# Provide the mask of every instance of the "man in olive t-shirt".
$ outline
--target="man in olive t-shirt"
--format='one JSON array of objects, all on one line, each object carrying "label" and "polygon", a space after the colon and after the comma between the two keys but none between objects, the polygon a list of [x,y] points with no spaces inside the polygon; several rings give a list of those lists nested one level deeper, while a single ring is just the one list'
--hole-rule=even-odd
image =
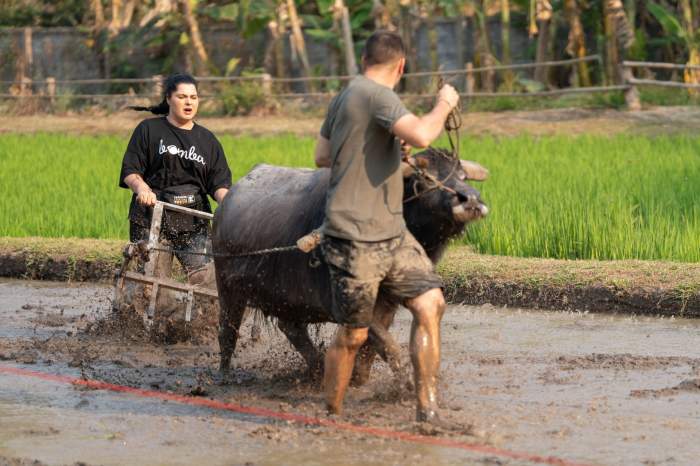
[{"label": "man in olive t-shirt", "polygon": [[440,280],[424,250],[406,228],[403,216],[403,179],[401,169],[401,141],[413,146],[425,147],[438,137],[450,112],[457,106],[459,96],[449,84],[441,88],[433,111],[420,118],[407,111],[393,90],[404,72],[405,53],[401,37],[392,32],[377,31],[367,41],[363,55],[363,75],[357,76],[331,102],[316,145],[315,160],[318,167],[330,167],[331,171],[321,249],[331,275],[332,313],[339,327],[325,358],[324,383],[327,407],[330,413],[340,413],[358,349],[366,341],[380,287],[407,307],[413,315],[410,348],[416,385],[417,421],[435,421],[437,414],[437,382],[440,354],[440,323],[445,307]]}]

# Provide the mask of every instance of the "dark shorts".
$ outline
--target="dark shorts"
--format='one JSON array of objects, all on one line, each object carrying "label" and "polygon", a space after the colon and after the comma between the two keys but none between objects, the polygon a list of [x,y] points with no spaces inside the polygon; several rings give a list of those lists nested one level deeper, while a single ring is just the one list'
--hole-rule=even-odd
[{"label": "dark shorts", "polygon": [[410,232],[406,232],[400,237],[380,242],[360,242],[324,236],[321,245],[323,257],[330,270],[332,297],[332,315],[338,323],[354,328],[368,327],[372,321],[374,309],[379,291],[400,302],[414,298],[432,289],[442,287],[442,280],[435,272],[433,264],[422,247]]},{"label": "dark shorts", "polygon": [[[202,225],[194,231],[188,231],[176,233],[166,230],[161,231],[161,240],[165,240],[170,244],[166,245],[177,251],[188,251],[186,252],[175,252],[174,254],[187,272],[191,272],[205,265],[213,259],[209,256],[198,254],[190,254],[187,252],[211,252],[211,248],[209,238],[209,229],[207,225]],[[134,222],[130,222],[130,242],[137,242],[143,240],[148,240],[150,228],[138,224]]]}]

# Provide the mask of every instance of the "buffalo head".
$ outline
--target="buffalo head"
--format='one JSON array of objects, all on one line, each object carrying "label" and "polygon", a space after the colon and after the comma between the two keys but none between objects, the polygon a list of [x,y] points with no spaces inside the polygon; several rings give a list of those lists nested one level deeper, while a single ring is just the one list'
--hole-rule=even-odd
[{"label": "buffalo head", "polygon": [[[412,156],[410,163],[428,175],[417,174],[415,169],[404,162],[404,216],[408,227],[423,245],[432,244],[436,250],[442,250],[449,239],[460,234],[468,223],[485,217],[490,209],[481,200],[479,191],[468,184],[468,180],[483,181],[488,177],[488,170],[477,163],[454,159],[448,151],[439,149],[429,149]],[[425,248],[430,253],[431,246]]]}]

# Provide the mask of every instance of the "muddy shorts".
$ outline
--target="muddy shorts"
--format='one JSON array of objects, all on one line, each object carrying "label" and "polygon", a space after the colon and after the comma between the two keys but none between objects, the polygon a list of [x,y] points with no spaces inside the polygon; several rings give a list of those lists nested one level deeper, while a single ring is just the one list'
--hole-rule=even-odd
[{"label": "muddy shorts", "polygon": [[368,327],[372,321],[374,309],[379,291],[385,292],[388,296],[401,302],[419,296],[432,288],[442,288],[442,280],[434,270],[434,266],[422,247],[409,231],[401,236],[390,240],[375,242],[360,242],[324,236],[321,245],[323,257],[330,271],[332,298],[332,314],[337,322],[352,328]]}]

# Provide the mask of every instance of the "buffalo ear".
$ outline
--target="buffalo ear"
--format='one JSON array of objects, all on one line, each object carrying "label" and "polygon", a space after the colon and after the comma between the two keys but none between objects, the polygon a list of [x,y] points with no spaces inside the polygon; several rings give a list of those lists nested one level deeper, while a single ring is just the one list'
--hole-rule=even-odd
[{"label": "buffalo ear", "polygon": [[422,157],[415,157],[416,165],[420,168],[425,169],[429,167],[429,162],[426,158]]},{"label": "buffalo ear", "polygon": [[487,179],[489,175],[489,170],[477,163],[472,161],[460,160],[462,168],[465,173],[468,180],[483,181]]}]

